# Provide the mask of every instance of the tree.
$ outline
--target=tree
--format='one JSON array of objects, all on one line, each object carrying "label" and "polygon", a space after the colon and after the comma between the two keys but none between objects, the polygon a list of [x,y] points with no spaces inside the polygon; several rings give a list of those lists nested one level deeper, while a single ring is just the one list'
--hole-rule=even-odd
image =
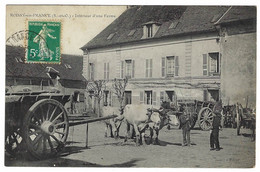
[{"label": "tree", "polygon": [[104,80],[96,80],[92,82],[89,82],[87,85],[87,89],[90,93],[91,90],[93,92],[93,96],[97,99],[98,106],[97,111],[97,116],[100,117],[100,105],[102,104],[100,104],[103,97],[104,90],[106,86],[106,81]]},{"label": "tree", "polygon": [[120,108],[122,108],[125,95],[125,89],[128,83],[128,79],[127,77],[123,79],[117,79],[115,78],[112,84],[112,86],[115,91],[115,93],[118,99],[120,106]]}]

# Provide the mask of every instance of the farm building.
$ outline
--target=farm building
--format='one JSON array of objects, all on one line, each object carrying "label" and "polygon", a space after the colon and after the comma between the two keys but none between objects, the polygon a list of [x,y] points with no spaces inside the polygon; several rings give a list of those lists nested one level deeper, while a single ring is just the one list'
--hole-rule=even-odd
[{"label": "farm building", "polygon": [[[83,61],[82,56],[70,55],[63,54],[61,64],[32,64],[24,63],[25,49],[21,47],[6,46],[6,92],[10,93],[15,92],[24,92],[45,90],[49,91],[58,89],[62,94],[69,94],[73,96],[70,103],[74,102],[75,106],[72,109],[70,105],[67,106],[68,110],[74,109],[72,113],[77,113],[85,111],[85,96],[86,80],[82,75],[82,71]],[[55,82],[54,76],[58,75],[60,83]]]},{"label": "farm building", "polygon": [[140,103],[158,105],[163,101],[172,102],[175,100],[188,100],[217,101],[222,100],[224,104],[239,102],[244,103],[247,98],[249,104],[255,107],[256,95],[256,7],[228,6],[131,6],[111,24],[90,41],[80,48],[83,50],[83,75],[88,81],[101,80],[107,80],[103,102],[106,105],[118,106],[118,100],[112,89],[111,84],[114,78],[123,78],[128,77],[129,81],[125,93],[125,104],[138,104]]}]

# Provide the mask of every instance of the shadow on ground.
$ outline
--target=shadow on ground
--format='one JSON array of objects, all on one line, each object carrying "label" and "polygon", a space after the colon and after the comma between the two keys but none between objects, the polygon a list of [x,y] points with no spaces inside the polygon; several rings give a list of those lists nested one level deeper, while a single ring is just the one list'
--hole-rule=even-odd
[{"label": "shadow on ground", "polygon": [[[129,160],[129,161],[122,163],[107,165],[98,164],[85,161],[77,160],[67,159],[65,155],[60,155],[62,156],[54,158],[38,161],[32,161],[25,159],[13,159],[10,157],[5,157],[5,166],[14,166],[33,167],[134,167],[138,161],[141,161],[145,159],[137,159],[139,158]],[[69,149],[73,149],[75,148],[71,148]]]}]

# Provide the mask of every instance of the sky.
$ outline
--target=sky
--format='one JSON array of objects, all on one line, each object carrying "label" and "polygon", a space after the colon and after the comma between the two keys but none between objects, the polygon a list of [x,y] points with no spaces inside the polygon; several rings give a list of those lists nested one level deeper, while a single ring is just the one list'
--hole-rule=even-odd
[{"label": "sky", "polygon": [[51,5],[45,6],[26,5],[28,6],[20,5],[8,5],[6,8],[6,40],[15,33],[22,30],[26,30],[28,26],[28,21],[38,20],[41,21],[62,21],[62,38],[61,42],[62,46],[62,54],[72,54],[81,55],[84,53],[79,48],[87,43],[118,17],[126,10],[126,6],[80,6],[76,5],[72,6],[55,6]]}]

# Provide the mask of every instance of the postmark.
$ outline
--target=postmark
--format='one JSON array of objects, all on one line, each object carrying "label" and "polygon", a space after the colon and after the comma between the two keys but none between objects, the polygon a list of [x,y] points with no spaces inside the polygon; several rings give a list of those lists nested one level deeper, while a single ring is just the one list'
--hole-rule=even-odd
[{"label": "postmark", "polygon": [[[26,53],[25,58],[26,63],[60,63],[61,59],[61,22],[55,21],[28,21],[28,38],[33,38],[31,39],[27,39],[26,45],[27,49]],[[34,34],[37,33],[36,35]]]},{"label": "postmark", "polygon": [[[26,61],[25,57],[26,57],[28,49],[31,49],[31,47],[26,45],[27,40],[33,41],[33,39],[37,36],[42,37],[37,33],[32,31],[26,30],[21,30],[14,33],[6,39],[6,51],[7,55],[5,56],[9,59],[6,59],[6,68],[7,72],[12,74],[13,75],[20,74],[22,73],[29,76],[31,75],[29,68],[27,68],[23,65]],[[38,65],[42,66],[38,68],[36,75],[42,73],[45,67],[40,64]]]}]

